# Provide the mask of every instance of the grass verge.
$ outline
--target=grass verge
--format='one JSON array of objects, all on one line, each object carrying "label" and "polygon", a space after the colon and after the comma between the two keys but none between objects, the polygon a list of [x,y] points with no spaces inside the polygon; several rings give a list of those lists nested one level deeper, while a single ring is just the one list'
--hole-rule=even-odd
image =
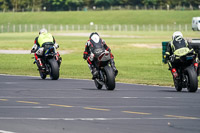
[{"label": "grass verge", "polygon": [[[172,78],[167,65],[163,64],[161,56],[162,52],[161,46],[161,42],[164,41],[170,40],[172,32],[113,32],[98,32],[103,36],[108,35],[102,39],[104,39],[112,50],[113,55],[114,53],[116,65],[119,71],[119,74],[116,79],[118,82],[133,83],[145,84],[158,85],[173,85]],[[63,61],[61,65],[60,76],[62,78],[70,78],[91,79],[91,75],[86,62],[82,58],[82,54],[84,49],[84,45],[88,38],[88,37],[80,35],[81,36],[64,36],[53,32],[57,41],[60,45],[60,50],[73,50],[73,52],[65,55],[62,55]],[[24,75],[28,75],[39,76],[36,65],[33,65],[33,59],[30,58],[34,55],[0,54],[1,58],[0,73],[5,74]],[[0,49],[31,49],[36,33],[8,33],[0,35]],[[195,38],[199,36],[199,33],[193,32],[189,32],[187,33],[182,33],[189,38]],[[89,35],[90,31],[82,32]],[[147,49],[146,45],[150,46]]]},{"label": "grass verge", "polygon": [[173,23],[180,24],[191,24],[192,20],[192,16],[193,17],[199,16],[199,11],[181,11],[151,10],[124,10],[116,11],[91,11],[83,12],[85,11],[63,12],[18,12],[0,13],[0,24],[54,24],[78,24],[82,25],[85,24],[89,24],[90,22],[94,22],[94,24],[112,25],[113,24],[136,24],[140,25],[145,24],[175,24]]}]

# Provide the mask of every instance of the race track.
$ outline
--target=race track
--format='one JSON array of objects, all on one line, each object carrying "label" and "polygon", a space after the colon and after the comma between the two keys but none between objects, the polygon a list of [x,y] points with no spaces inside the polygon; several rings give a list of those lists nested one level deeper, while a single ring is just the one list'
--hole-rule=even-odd
[{"label": "race track", "polygon": [[57,81],[53,81],[49,79],[42,80],[38,77],[0,75],[0,133],[200,133],[200,95],[199,90],[195,93],[189,93],[186,91],[180,92],[176,92],[174,88],[168,87],[164,87],[128,84],[118,83],[117,82],[115,91],[107,91],[104,87],[101,91],[96,89],[93,81],[87,80],[61,79]]}]

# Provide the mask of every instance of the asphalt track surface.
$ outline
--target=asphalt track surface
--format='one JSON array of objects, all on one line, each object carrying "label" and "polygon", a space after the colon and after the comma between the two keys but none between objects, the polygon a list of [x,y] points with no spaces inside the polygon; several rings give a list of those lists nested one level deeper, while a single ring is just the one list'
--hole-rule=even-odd
[{"label": "asphalt track surface", "polygon": [[61,79],[54,81],[49,79],[43,80],[38,77],[0,75],[0,133],[200,133],[200,95],[199,90],[195,93],[189,93],[185,90],[182,92],[176,92],[174,88],[170,87],[164,87],[140,85],[117,83],[115,91],[107,91],[104,87],[101,91],[96,89],[93,81],[87,80]]}]

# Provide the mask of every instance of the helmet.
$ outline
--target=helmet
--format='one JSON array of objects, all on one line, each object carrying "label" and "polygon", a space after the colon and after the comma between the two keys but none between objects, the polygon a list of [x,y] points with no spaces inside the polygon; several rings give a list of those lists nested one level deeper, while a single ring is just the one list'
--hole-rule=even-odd
[{"label": "helmet", "polygon": [[100,37],[98,33],[96,32],[94,32],[90,34],[90,39],[92,40],[96,43],[98,43],[100,39]]},{"label": "helmet", "polygon": [[91,39],[91,37],[95,34],[99,36],[99,34],[97,32],[93,32],[91,33],[89,38]]},{"label": "helmet", "polygon": [[173,33],[172,40],[179,41],[181,41],[183,38],[183,34],[179,31],[177,31]]},{"label": "helmet", "polygon": [[47,33],[47,30],[44,28],[42,28],[39,32],[39,34]]}]

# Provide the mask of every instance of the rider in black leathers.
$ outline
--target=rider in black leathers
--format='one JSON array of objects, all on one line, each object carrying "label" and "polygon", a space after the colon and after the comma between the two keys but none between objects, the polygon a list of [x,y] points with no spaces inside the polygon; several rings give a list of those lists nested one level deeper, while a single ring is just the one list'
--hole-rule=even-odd
[{"label": "rider in black leathers", "polygon": [[115,66],[114,57],[112,53],[111,53],[111,49],[106,45],[105,41],[100,38],[98,33],[96,32],[95,32],[91,33],[91,34],[88,41],[87,41],[85,45],[85,49],[83,55],[83,59],[87,60],[87,61],[89,68],[90,69],[93,76],[93,78],[97,76],[98,73],[94,65],[93,57],[92,59],[90,56],[92,53],[92,49],[98,48],[100,47],[104,47],[104,49],[110,52],[111,54],[111,57],[110,64],[113,69],[115,73],[115,77],[118,73],[118,71]]},{"label": "rider in black leathers", "polygon": [[[175,58],[174,56],[174,60],[172,60],[169,62],[169,66],[170,68],[168,69],[172,70],[174,68],[178,68],[180,64],[179,60],[177,58],[181,56],[180,54],[181,53],[177,51],[181,49],[184,51],[188,51],[187,52],[183,52],[183,55],[182,56],[192,51],[195,53],[192,48],[188,43],[183,37],[182,33],[179,31],[175,31],[177,32],[174,32],[172,37],[172,41],[169,42],[168,45],[165,55],[165,58],[168,60],[170,60],[170,56],[173,56],[171,55],[176,56],[178,55],[176,54],[179,54],[178,57]],[[197,58],[196,60],[198,60]]]}]

